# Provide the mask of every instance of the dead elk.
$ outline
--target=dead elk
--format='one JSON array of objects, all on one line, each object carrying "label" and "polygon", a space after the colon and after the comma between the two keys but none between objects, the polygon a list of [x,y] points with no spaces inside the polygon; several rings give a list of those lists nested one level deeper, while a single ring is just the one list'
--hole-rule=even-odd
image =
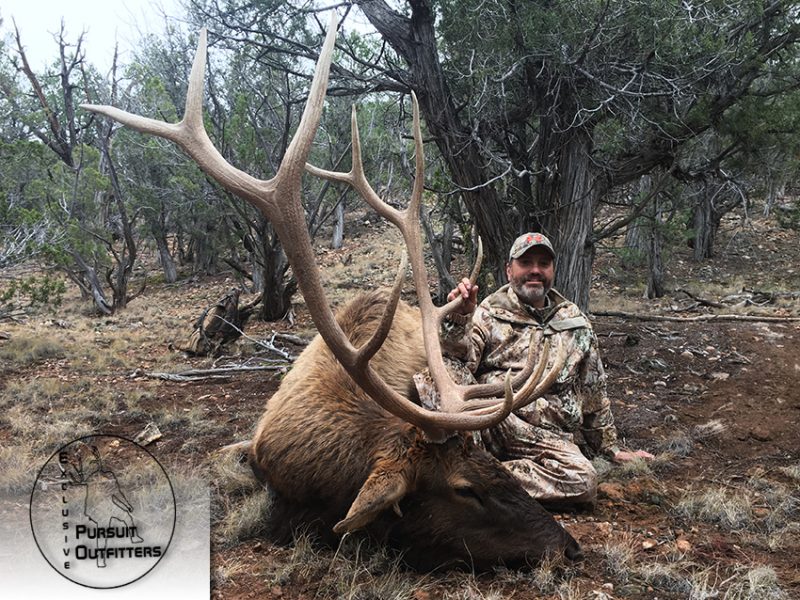
[{"label": "dead elk", "polygon": [[[295,527],[311,528],[314,534],[329,544],[336,544],[337,534],[362,528],[404,552],[406,562],[421,570],[458,566],[483,570],[499,563],[515,567],[540,560],[544,555],[563,555],[572,560],[581,557],[578,544],[521,486],[497,460],[473,443],[471,435],[460,433],[439,444],[428,441],[423,432],[379,407],[356,385],[318,335],[301,356],[268,403],[254,439],[249,458],[255,473],[275,493],[269,528],[278,541],[288,541]],[[412,376],[426,366],[418,311],[401,302],[386,340],[371,363],[400,393],[413,395]],[[354,345],[361,345],[372,335],[386,303],[386,294],[374,292],[357,296],[338,313],[337,320]]]},{"label": "dead elk", "polygon": [[[575,540],[532,498],[500,463],[471,442],[470,432],[493,427],[515,410],[537,399],[552,384],[563,366],[564,348],[550,366],[530,355],[524,370],[501,386],[460,386],[447,374],[438,333],[444,317],[459,306],[460,298],[440,308],[434,305],[427,284],[419,219],[424,177],[423,145],[417,100],[412,92],[415,153],[414,185],[408,206],[401,211],[380,200],[364,175],[355,111],[352,117],[352,168],[347,174],[325,171],[306,164],[323,108],[335,37],[335,17],[333,13],[300,124],[273,179],[262,181],[230,165],[213,145],[204,128],[202,103],[207,41],[202,30],[190,78],[184,115],[178,124],[165,123],[107,106],[82,105],[138,130],[174,141],[211,177],[229,191],[261,210],[277,232],[319,333],[269,403],[254,440],[252,461],[255,471],[273,487],[278,497],[273,521],[283,526],[313,521],[327,537],[367,527],[406,551],[407,560],[424,569],[461,563],[480,569],[500,562],[512,566],[553,553],[577,559],[581,552]],[[326,298],[306,224],[301,198],[303,171],[351,185],[375,211],[399,228],[407,248],[419,309],[398,302],[406,264],[401,265],[396,283],[389,293],[360,295],[335,317]],[[427,365],[442,402],[439,411],[428,410],[409,399],[412,374]]]}]

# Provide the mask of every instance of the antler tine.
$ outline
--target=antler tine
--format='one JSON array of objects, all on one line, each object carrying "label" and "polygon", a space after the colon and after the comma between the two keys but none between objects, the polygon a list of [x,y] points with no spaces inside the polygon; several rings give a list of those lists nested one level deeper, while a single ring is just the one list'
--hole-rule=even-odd
[{"label": "antler tine", "polygon": [[108,105],[80,104],[84,109],[107,116],[140,132],[154,135],[175,142],[208,174],[225,188],[249,201],[265,212],[274,213],[270,198],[265,197],[264,192],[271,189],[271,182],[260,180],[236,168],[227,162],[216,149],[207,134],[203,125],[202,112],[203,84],[207,50],[207,29],[202,27],[199,34],[198,45],[191,72],[183,119],[177,125],[141,116]]},{"label": "antler tine", "polygon": [[330,180],[348,184],[359,193],[362,197],[377,213],[391,222],[402,231],[404,227],[403,213],[385,203],[376,193],[364,174],[356,105],[351,108],[352,163],[350,171],[345,173],[326,170],[307,163],[305,167],[309,173]]},{"label": "antler tine", "polygon": [[386,338],[390,330],[395,312],[400,298],[403,280],[404,280],[408,263],[407,254],[403,252],[400,265],[388,300],[386,305],[380,322],[376,330],[367,342],[359,348],[359,363],[363,365],[367,363],[375,354],[379,350]]},{"label": "antler tine", "polygon": [[[424,179],[424,154],[417,96],[412,92],[414,138],[415,142],[415,179],[410,201],[406,209],[400,211],[386,204],[376,193],[367,180],[364,172],[356,108],[351,113],[352,145],[352,166],[348,173],[330,171],[307,164],[305,169],[312,174],[331,180],[348,184],[355,189],[370,206],[399,229],[406,245],[417,295],[421,310],[423,337],[432,377],[442,399],[443,412],[428,412],[429,422],[421,427],[432,438],[442,437],[433,428],[448,430],[466,430],[487,428],[501,421],[510,413],[514,398],[513,394],[507,393],[503,400],[497,400],[481,415],[459,414],[458,409],[463,400],[459,387],[450,377],[444,364],[438,334],[442,318],[446,313],[434,306],[427,283],[427,275],[422,250],[421,229],[419,223],[419,209],[422,198]],[[401,396],[392,398],[392,406],[383,404],[387,398],[373,397],[382,406],[400,417],[399,412],[417,411],[420,407]],[[482,257],[482,246],[479,241],[479,254],[473,274],[476,278]],[[364,372],[359,376],[374,375],[368,365],[362,362]]]},{"label": "antler tine", "polygon": [[[542,372],[546,364],[546,358],[549,354],[550,339],[546,339],[542,351],[542,357],[537,365],[536,374],[530,377],[525,384],[514,396],[512,410],[515,411],[528,405],[545,393],[555,382],[558,376],[563,369],[567,353],[567,346],[560,341],[555,360],[549,371],[542,377]],[[497,402],[474,400],[465,403],[463,411],[476,415],[488,415],[497,410]],[[508,391],[508,380],[503,384]]]},{"label": "antler tine", "polygon": [[472,284],[475,284],[479,275],[482,266],[483,258],[483,249],[482,238],[479,236],[477,236],[477,247],[475,263],[471,272],[469,279]]},{"label": "antler tine", "polygon": [[[401,230],[408,249],[421,317],[424,343],[430,373],[440,398],[442,412],[458,413],[464,400],[462,388],[453,381],[445,365],[439,337],[440,328],[448,306],[441,308],[434,306],[428,285],[428,277],[423,255],[420,220],[420,208],[424,186],[424,152],[418,99],[412,90],[413,135],[415,146],[415,179],[409,204],[403,212],[403,222]],[[506,394],[505,401],[495,406],[504,419],[508,413],[502,414],[506,406],[510,409],[513,400]]]},{"label": "antler tine", "polygon": [[[471,414],[463,411],[466,399],[478,397],[476,392],[488,391],[487,388],[471,390],[471,386],[457,385],[450,376],[444,363],[439,336],[439,332],[444,316],[455,309],[462,300],[457,299],[441,308],[434,306],[427,283],[427,272],[424,265],[419,220],[419,210],[423,191],[424,173],[424,152],[417,96],[412,92],[413,126],[416,154],[416,163],[414,187],[409,205],[404,212],[404,225],[401,229],[409,251],[422,320],[423,336],[430,373],[439,394],[442,411],[452,413]],[[494,414],[500,420],[504,419],[515,406],[524,406],[532,387],[540,392],[551,386],[560,369],[554,369],[538,386],[541,373],[546,366],[548,350],[545,346],[533,377],[526,377],[527,373],[522,372],[515,382],[526,381],[522,389],[514,395],[510,370],[504,381],[504,397],[502,401],[490,401],[484,405],[482,413]],[[478,256],[470,278],[473,283],[477,277],[482,259],[482,243],[479,237]],[[532,362],[533,347],[531,349],[528,362]],[[492,390],[492,395],[496,395],[497,391]]]},{"label": "antler tine", "polygon": [[[517,410],[529,404],[540,396],[549,388],[553,385],[564,366],[567,354],[567,344],[563,342],[560,338],[557,338],[558,348],[553,365],[545,376],[540,381],[539,377],[532,377],[518,393],[514,400],[513,410]],[[549,338],[544,343],[543,355],[549,354]]]},{"label": "antler tine", "polygon": [[[549,353],[549,338],[546,338],[541,351],[538,355],[538,361],[533,358],[537,356],[536,347],[533,343],[530,344],[525,366],[511,381],[512,388],[520,388],[515,395],[515,403],[525,389],[526,384],[532,381],[539,381],[546,367]],[[506,381],[498,383],[480,384],[461,387],[466,401],[461,410],[468,411],[495,405],[497,400],[472,400],[479,398],[494,398],[505,389]]]}]

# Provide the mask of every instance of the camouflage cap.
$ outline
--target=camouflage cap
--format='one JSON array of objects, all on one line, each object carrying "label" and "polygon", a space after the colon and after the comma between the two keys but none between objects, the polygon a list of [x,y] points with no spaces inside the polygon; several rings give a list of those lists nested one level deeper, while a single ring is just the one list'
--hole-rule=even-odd
[{"label": "camouflage cap", "polygon": [[555,252],[551,243],[547,237],[540,233],[536,232],[529,232],[520,236],[514,241],[509,254],[509,261],[518,258],[531,248],[538,246],[546,248],[555,259]]}]

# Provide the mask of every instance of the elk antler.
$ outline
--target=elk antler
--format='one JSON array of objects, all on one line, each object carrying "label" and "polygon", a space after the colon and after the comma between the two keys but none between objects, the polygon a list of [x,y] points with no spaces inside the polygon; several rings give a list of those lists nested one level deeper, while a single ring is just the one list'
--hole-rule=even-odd
[{"label": "elk antler", "polygon": [[458,300],[438,309],[432,304],[425,277],[419,226],[414,224],[422,192],[422,146],[416,102],[414,116],[417,151],[417,172],[411,204],[402,213],[384,204],[366,183],[360,158],[360,147],[353,149],[354,177],[363,182],[358,189],[369,192],[365,197],[382,215],[400,227],[409,249],[414,279],[421,305],[426,351],[433,375],[444,400],[444,412],[429,411],[413,403],[389,387],[368,364],[387,335],[399,297],[405,265],[401,266],[380,326],[371,339],[359,349],[355,348],[336,322],[325,295],[307,228],[301,198],[301,177],[320,118],[325,97],[336,32],[336,14],[333,12],[325,41],[317,63],[308,98],[298,129],[287,150],[275,176],[269,180],[260,180],[230,165],[216,149],[205,131],[202,116],[203,86],[207,49],[207,33],[205,28],[201,30],[190,78],[184,115],[180,123],[172,124],[140,116],[109,106],[82,104],[83,108],[112,118],[141,132],[155,135],[175,142],[212,178],[227,190],[244,199],[260,210],[272,224],[282,243],[316,327],[330,349],[352,378],[384,409],[419,427],[432,439],[442,440],[448,431],[485,429],[498,423],[508,415],[517,401],[511,393],[510,381],[506,380],[504,400],[480,401],[473,414],[464,410],[463,400],[478,396],[455,385],[446,373],[438,339],[438,330],[443,316],[456,308]]},{"label": "elk antler", "polygon": [[[546,376],[542,377],[549,353],[549,339],[544,346],[534,367],[535,347],[532,343],[525,366],[512,383],[509,373],[503,385],[490,384],[465,386],[456,384],[449,375],[444,362],[439,335],[442,322],[446,315],[457,309],[463,300],[459,297],[442,307],[436,307],[433,303],[427,281],[427,272],[424,262],[419,216],[424,177],[424,155],[417,95],[412,91],[413,121],[413,132],[415,143],[415,178],[409,205],[403,210],[398,210],[383,201],[369,183],[364,173],[359,132],[355,106],[351,111],[352,149],[352,167],[348,173],[329,171],[307,164],[306,168],[310,173],[331,180],[346,183],[355,189],[376,212],[391,222],[400,230],[407,248],[422,319],[423,337],[430,373],[440,397],[441,411],[454,414],[454,422],[464,423],[461,429],[475,429],[468,424],[471,420],[483,415],[507,416],[506,410],[520,408],[533,400],[551,386],[563,366],[565,348],[560,348],[555,362]],[[471,275],[472,283],[476,279],[482,254],[482,247],[479,239],[478,259]],[[467,403],[470,399],[501,395],[505,395],[504,401],[488,400]],[[512,387],[524,385],[517,394],[513,394]]]}]

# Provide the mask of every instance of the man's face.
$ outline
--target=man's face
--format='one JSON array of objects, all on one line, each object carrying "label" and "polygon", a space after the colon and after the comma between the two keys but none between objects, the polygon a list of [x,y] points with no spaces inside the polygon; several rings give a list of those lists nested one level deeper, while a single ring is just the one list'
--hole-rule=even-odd
[{"label": "man's face", "polygon": [[546,294],[552,287],[554,275],[554,263],[551,254],[544,247],[533,247],[517,259],[513,259],[507,264],[506,271],[507,277],[512,288],[517,294],[521,301],[536,308],[544,307]]}]

